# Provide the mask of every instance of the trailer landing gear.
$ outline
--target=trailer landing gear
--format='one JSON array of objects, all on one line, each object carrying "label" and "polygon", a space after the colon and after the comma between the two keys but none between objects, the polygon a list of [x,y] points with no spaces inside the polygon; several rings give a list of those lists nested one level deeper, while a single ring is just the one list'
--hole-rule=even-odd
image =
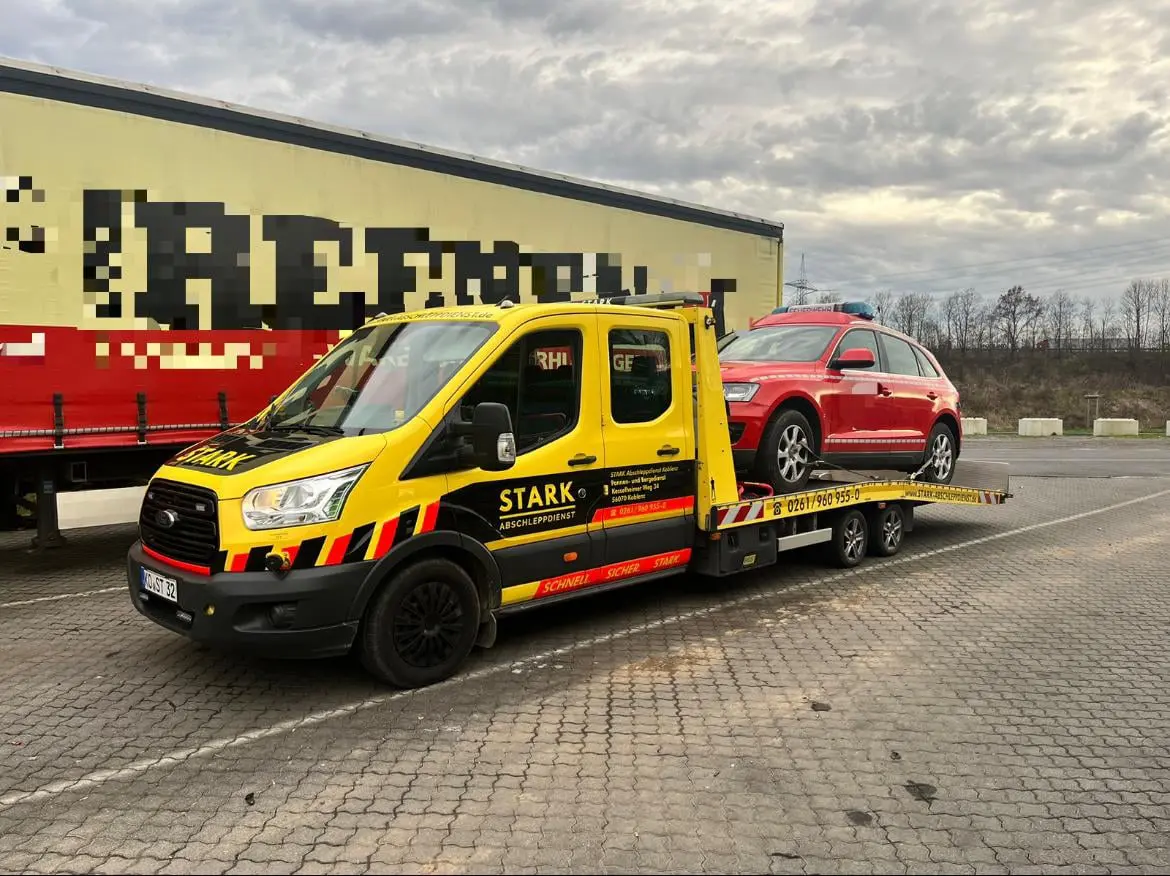
[{"label": "trailer landing gear", "polygon": [[37,533],[31,541],[31,547],[35,552],[62,547],[67,543],[59,528],[58,505],[58,497],[55,474],[51,467],[46,466],[40,471],[36,486],[36,509]]}]

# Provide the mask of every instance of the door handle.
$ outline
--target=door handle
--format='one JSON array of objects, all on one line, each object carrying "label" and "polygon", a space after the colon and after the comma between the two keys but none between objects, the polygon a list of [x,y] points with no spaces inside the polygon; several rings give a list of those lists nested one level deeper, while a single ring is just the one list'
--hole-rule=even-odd
[{"label": "door handle", "polygon": [[927,398],[933,401],[938,398],[938,394],[932,390],[927,393]]},{"label": "door handle", "polygon": [[567,464],[570,466],[578,466],[591,464],[597,461],[597,457],[593,455],[588,455],[581,453],[579,453],[569,460]]},{"label": "door handle", "polygon": [[660,456],[672,456],[680,453],[680,448],[669,445],[663,445],[656,453]]},{"label": "door handle", "polygon": [[891,389],[887,386],[883,384],[879,383],[878,386],[878,393],[883,396],[888,396],[892,394]]}]

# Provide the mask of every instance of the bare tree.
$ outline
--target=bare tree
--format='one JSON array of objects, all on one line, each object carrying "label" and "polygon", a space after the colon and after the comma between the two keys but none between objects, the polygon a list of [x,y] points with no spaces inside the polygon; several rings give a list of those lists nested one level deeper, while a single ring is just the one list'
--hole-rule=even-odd
[{"label": "bare tree", "polygon": [[1157,322],[1157,346],[1160,351],[1165,352],[1170,346],[1170,279],[1162,278],[1158,283],[1154,312]]},{"label": "bare tree", "polygon": [[888,289],[884,289],[875,294],[872,302],[877,314],[878,320],[884,323],[891,319],[897,297],[893,291]]},{"label": "bare tree", "polygon": [[1042,312],[1041,302],[1037,297],[1026,292],[1022,286],[1017,285],[1002,293],[997,299],[993,313],[996,327],[1009,351],[1010,356],[1014,359],[1023,342],[1029,339]]},{"label": "bare tree", "polygon": [[892,309],[890,325],[905,334],[919,339],[924,343],[929,343],[929,323],[933,302],[928,292],[905,293],[898,297]]},{"label": "bare tree", "polygon": [[1090,349],[1095,345],[1097,300],[1091,297],[1084,297],[1080,303],[1079,308],[1079,332],[1081,343],[1081,349]]},{"label": "bare tree", "polygon": [[1150,317],[1154,306],[1158,288],[1156,283],[1144,280],[1132,280],[1122,294],[1120,305],[1120,323],[1130,350],[1136,351],[1146,347],[1148,339]]},{"label": "bare tree", "polygon": [[1059,290],[1048,297],[1046,304],[1045,325],[1050,346],[1056,350],[1058,356],[1062,354],[1072,336],[1075,316],[1075,305],[1072,298],[1063,290]]},{"label": "bare tree", "polygon": [[941,307],[941,316],[942,330],[948,346],[952,346],[963,354],[975,344],[976,322],[981,301],[973,289],[969,288],[964,290],[951,293],[943,301]]},{"label": "bare tree", "polygon": [[1105,352],[1113,347],[1113,341],[1116,330],[1116,303],[1112,298],[1107,298],[1102,303],[1098,323],[1098,338],[1100,349]]}]

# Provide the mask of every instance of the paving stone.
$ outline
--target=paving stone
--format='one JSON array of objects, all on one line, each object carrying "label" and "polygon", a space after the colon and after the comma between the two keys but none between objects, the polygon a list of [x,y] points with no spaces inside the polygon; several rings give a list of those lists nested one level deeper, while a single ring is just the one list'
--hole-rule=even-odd
[{"label": "paving stone", "polygon": [[[902,556],[839,575],[796,555],[779,568],[717,583],[676,579],[533,612],[502,623],[496,648],[475,657],[481,677],[403,696],[379,687],[349,660],[281,664],[195,646],[138,617],[122,588],[122,564],[132,527],[82,532],[62,554],[34,558],[0,536],[0,604],[65,593],[68,598],[0,609],[0,795],[44,789],[42,796],[0,804],[0,872],[444,872],[962,873],[1165,872],[1170,866],[1170,765],[1150,745],[1170,736],[1170,654],[1164,646],[1170,611],[1164,559],[1170,549],[1170,497],[1052,527],[1015,530],[1151,493],[1151,481],[1016,479],[1016,498],[1003,508],[922,508]],[[240,735],[372,698],[380,704],[256,741]],[[64,792],[53,786],[92,778]]]}]

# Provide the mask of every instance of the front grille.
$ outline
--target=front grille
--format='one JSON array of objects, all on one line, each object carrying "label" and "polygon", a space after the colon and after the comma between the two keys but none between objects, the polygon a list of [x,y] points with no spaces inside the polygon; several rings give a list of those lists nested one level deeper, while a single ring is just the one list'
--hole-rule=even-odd
[{"label": "front grille", "polygon": [[[217,497],[210,490],[164,479],[154,479],[148,486],[141,510],[139,524],[141,540],[145,546],[171,559],[201,566],[208,566],[219,546],[219,536],[217,524]],[[174,512],[178,519],[169,528],[159,525],[159,517],[166,511]]]},{"label": "front grille", "polygon": [[745,424],[740,422],[730,422],[729,424],[730,440],[733,445],[739,442],[743,435],[745,430]]}]

